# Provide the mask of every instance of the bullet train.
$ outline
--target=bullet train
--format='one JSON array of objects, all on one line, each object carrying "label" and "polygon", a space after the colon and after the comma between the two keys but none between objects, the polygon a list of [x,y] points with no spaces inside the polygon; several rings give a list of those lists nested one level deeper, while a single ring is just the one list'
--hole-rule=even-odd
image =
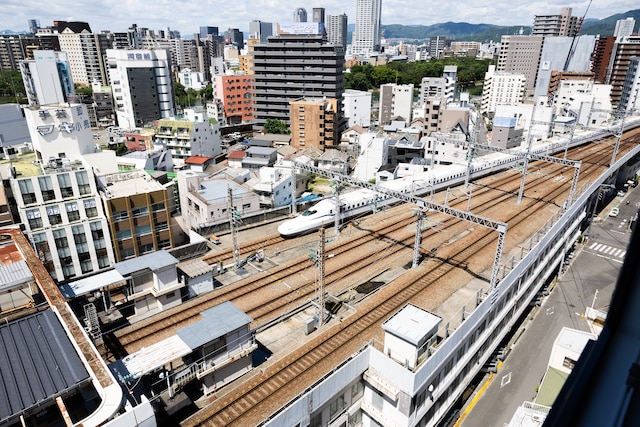
[{"label": "bullet train", "polygon": [[[278,231],[282,237],[293,237],[311,232],[323,227],[330,227],[334,225],[336,213],[339,213],[340,222],[355,217],[374,212],[381,207],[398,202],[398,199],[367,189],[358,189],[340,195],[337,199],[333,197],[324,199],[315,204],[298,216],[284,222],[278,227]],[[426,172],[403,178],[379,183],[379,186],[413,195],[420,196],[452,186],[464,183],[467,172],[467,164],[438,167],[432,172]],[[471,167],[470,179],[475,179],[507,169],[516,165],[522,159],[518,155],[502,153],[493,153],[477,159]],[[571,147],[576,146],[605,137],[620,129],[618,126],[592,132],[579,138],[551,141],[533,146],[530,152],[541,155],[550,155],[564,151],[567,146]],[[523,149],[513,151],[525,151]]]}]

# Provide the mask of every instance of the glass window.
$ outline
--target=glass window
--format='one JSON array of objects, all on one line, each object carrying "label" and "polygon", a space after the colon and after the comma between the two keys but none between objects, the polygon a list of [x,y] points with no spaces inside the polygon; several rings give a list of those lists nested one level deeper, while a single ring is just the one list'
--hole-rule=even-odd
[{"label": "glass window", "polygon": [[61,193],[63,198],[72,197],[73,195],[73,190],[71,181],[70,177],[68,173],[63,173],[65,174],[59,174],[58,176],[58,180],[60,188]]},{"label": "glass window", "polygon": [[55,195],[51,179],[49,176],[43,176],[39,177],[38,176],[38,180],[43,199],[45,201],[55,200]]},{"label": "glass window", "polygon": [[19,186],[21,194],[22,194],[22,198],[25,204],[30,204],[36,202],[36,197],[31,179],[24,179],[18,181]]},{"label": "glass window", "polygon": [[43,227],[43,222],[41,217],[41,213],[39,209],[35,209],[31,210],[26,210],[26,215],[28,220],[30,229],[35,229]]},{"label": "glass window", "polygon": [[53,225],[61,224],[62,222],[62,217],[60,213],[60,210],[58,205],[51,205],[46,208],[49,221],[50,224]]},{"label": "glass window", "polygon": [[90,184],[87,172],[85,171],[79,171],[77,172],[76,173],[76,179],[78,184],[79,192],[81,195],[90,194],[91,190]]},{"label": "glass window", "polygon": [[69,222],[77,221],[80,220],[80,214],[77,202],[71,202],[73,203],[68,203],[65,205]]},{"label": "glass window", "polygon": [[95,199],[89,199],[84,201],[84,204],[85,212],[88,218],[96,217],[98,214]]}]

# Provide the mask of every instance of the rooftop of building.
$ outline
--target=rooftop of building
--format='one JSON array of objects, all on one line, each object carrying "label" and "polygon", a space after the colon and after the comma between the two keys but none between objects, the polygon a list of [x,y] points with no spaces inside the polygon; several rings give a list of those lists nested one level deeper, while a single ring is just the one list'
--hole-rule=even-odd
[{"label": "rooftop of building", "polygon": [[86,168],[81,161],[72,161],[66,158],[53,158],[42,164],[38,162],[36,155],[33,151],[28,151],[25,145],[25,151],[0,160],[0,176],[4,179],[8,179],[13,176],[18,179],[23,178],[43,175],[75,170],[81,170]]},{"label": "rooftop of building", "polygon": [[142,194],[155,191],[161,191],[165,189],[164,185],[154,179],[144,171],[140,171],[134,170],[102,175],[99,178],[106,186],[105,194],[107,198],[113,198],[126,197],[138,194]]},{"label": "rooftop of building", "polygon": [[4,323],[0,326],[0,346],[3,350],[0,354],[0,369],[2,373],[2,380],[0,384],[0,423],[18,417],[24,413],[41,405],[47,401],[52,401],[58,396],[72,392],[92,380],[89,375],[64,328],[52,310],[46,310],[12,322]]}]

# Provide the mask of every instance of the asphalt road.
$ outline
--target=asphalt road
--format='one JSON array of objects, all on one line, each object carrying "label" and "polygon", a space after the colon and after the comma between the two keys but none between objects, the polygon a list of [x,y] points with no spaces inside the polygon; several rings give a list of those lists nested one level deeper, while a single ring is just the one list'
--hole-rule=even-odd
[{"label": "asphalt road", "polygon": [[[571,263],[550,295],[543,300],[542,305],[534,310],[522,326],[524,331],[513,345],[505,361],[462,423],[461,427],[501,427],[510,421],[517,407],[528,401],[534,401],[537,391],[546,371],[554,340],[564,326],[589,332],[589,326],[583,315],[587,306],[607,312],[619,271],[623,263],[630,237],[629,223],[640,206],[640,192],[634,190],[621,197],[617,197],[604,208],[599,216],[605,219],[598,223],[594,222],[586,233],[588,237],[584,243],[577,245]],[[612,207],[619,207],[620,213],[615,219],[607,216]]]}]

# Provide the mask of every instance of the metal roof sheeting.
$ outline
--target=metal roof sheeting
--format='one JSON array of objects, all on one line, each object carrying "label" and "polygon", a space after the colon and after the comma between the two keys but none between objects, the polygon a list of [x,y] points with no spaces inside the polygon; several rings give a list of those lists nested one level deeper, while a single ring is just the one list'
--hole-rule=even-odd
[{"label": "metal roof sheeting", "polygon": [[8,290],[21,284],[29,282],[33,280],[33,275],[27,265],[26,261],[22,260],[14,262],[8,264],[0,265],[0,290]]},{"label": "metal roof sheeting", "polygon": [[47,310],[0,326],[0,424],[48,400],[72,390],[90,378],[87,371],[56,315],[51,310]]},{"label": "metal roof sheeting", "polygon": [[139,271],[144,269],[148,269],[152,271],[156,271],[162,268],[172,265],[176,265],[179,261],[165,250],[161,250],[141,256],[117,263],[113,266],[117,271],[124,276],[127,276],[134,272]]},{"label": "metal roof sheeting", "polygon": [[201,313],[201,315],[204,319],[178,330],[177,334],[192,350],[227,334],[241,327],[250,323],[253,319],[235,306],[232,302],[226,302],[211,308]]}]

